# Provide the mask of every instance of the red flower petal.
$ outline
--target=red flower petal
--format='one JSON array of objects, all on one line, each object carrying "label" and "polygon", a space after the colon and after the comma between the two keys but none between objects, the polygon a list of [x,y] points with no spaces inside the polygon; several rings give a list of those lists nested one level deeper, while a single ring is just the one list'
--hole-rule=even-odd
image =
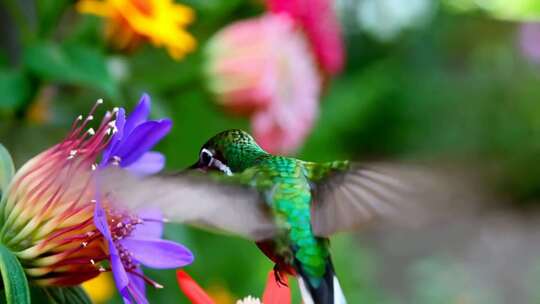
[{"label": "red flower petal", "polygon": [[194,281],[192,277],[188,275],[185,271],[181,270],[177,270],[176,274],[178,283],[180,288],[189,300],[194,304],[216,304],[201,287]]},{"label": "red flower petal", "polygon": [[[274,271],[273,270],[269,272],[266,287],[263,296],[263,304],[290,304],[291,300],[290,287],[281,285],[275,279]],[[288,278],[286,274],[282,276],[283,283],[288,284]]]}]

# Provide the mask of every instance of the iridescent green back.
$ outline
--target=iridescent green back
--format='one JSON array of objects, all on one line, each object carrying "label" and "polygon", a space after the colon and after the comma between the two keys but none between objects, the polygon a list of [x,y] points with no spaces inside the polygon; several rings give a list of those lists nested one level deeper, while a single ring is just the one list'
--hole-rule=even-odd
[{"label": "iridescent green back", "polygon": [[273,187],[265,191],[266,200],[273,211],[278,224],[288,230],[288,234],[277,240],[280,254],[286,256],[294,254],[289,250],[293,249],[295,257],[300,263],[305,273],[313,280],[313,284],[317,285],[325,272],[328,255],[328,242],[324,239],[315,237],[311,229],[311,192],[310,185],[305,175],[306,171],[301,161],[291,158],[276,156],[271,156],[260,161],[257,166],[258,171],[272,181]]},{"label": "iridescent green back", "polygon": [[321,163],[309,162],[301,161],[302,165],[305,171],[305,174],[308,179],[313,182],[318,182],[323,179],[327,177],[334,172],[339,171],[343,171],[347,170],[350,166],[350,161],[344,160],[346,161],[336,161]]}]

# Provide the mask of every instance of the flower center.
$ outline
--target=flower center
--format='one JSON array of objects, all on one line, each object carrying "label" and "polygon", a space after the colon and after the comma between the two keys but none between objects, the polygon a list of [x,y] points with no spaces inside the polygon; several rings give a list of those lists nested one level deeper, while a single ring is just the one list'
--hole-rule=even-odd
[{"label": "flower center", "polygon": [[[115,212],[115,210],[110,210],[110,218],[109,227],[113,241],[115,247],[125,270],[131,274],[137,276],[147,283],[156,288],[163,288],[162,285],[142,274],[137,269],[139,262],[133,258],[133,254],[121,243],[121,240],[130,236],[135,229],[137,225],[144,223],[144,221],[152,221],[155,219],[142,219],[136,216]],[[104,268],[103,271],[107,271]]]},{"label": "flower center", "polygon": [[130,272],[135,270],[137,265],[135,261],[133,261],[132,256],[132,254],[123,246],[119,242],[115,242],[116,249],[117,249],[121,260],[123,265],[126,270],[126,271]]},{"label": "flower center", "polygon": [[136,225],[143,223],[143,221],[137,217],[133,216],[122,216],[112,215],[110,227],[112,236],[114,241],[120,240],[130,235],[133,230],[134,230]]},{"label": "flower center", "polygon": [[132,215],[120,214],[115,214],[111,214],[111,218],[109,226],[111,231],[111,235],[116,248],[117,249],[122,262],[124,266],[127,271],[136,270],[137,263],[132,259],[132,254],[122,245],[120,241],[131,234],[137,225],[142,224],[143,220],[137,217]]}]

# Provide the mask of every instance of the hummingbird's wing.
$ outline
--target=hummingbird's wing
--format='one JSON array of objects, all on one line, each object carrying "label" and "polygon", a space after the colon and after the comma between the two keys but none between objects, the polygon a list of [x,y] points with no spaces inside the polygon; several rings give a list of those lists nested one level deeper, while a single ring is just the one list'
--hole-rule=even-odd
[{"label": "hummingbird's wing", "polygon": [[441,180],[432,173],[413,166],[390,164],[392,165],[381,164],[361,165],[352,163],[345,168],[329,170],[324,177],[315,182],[313,194],[314,198],[312,206],[312,227],[315,234],[319,236],[327,237],[339,232],[356,230],[370,222],[378,220],[390,223],[413,225],[426,220],[436,212],[442,213],[446,207],[440,196],[445,195],[444,199],[449,202],[447,182]]},{"label": "hummingbird's wing", "polygon": [[134,211],[145,208],[159,208],[163,213],[165,218],[177,223],[183,223],[195,225],[200,227],[236,235],[255,241],[271,238],[277,231],[269,209],[256,189],[248,185],[239,184],[237,178],[222,176],[214,176],[193,172],[159,175],[147,177],[137,177],[124,170],[114,168],[110,169],[100,170],[99,175],[100,187],[109,200],[122,207]]}]

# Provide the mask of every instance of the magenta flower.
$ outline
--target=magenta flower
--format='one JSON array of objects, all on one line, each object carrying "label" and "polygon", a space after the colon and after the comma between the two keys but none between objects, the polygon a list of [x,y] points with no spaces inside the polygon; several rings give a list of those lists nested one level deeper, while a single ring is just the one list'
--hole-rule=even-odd
[{"label": "magenta flower", "polygon": [[250,115],[254,135],[263,148],[275,153],[291,153],[299,147],[311,129],[318,112],[318,103],[321,81],[315,62],[304,35],[295,25],[294,21],[286,15],[268,14],[260,17],[234,23],[217,33],[208,44],[208,74],[210,78],[210,88],[224,106],[238,113]]},{"label": "magenta flower", "polygon": [[323,71],[331,75],[333,75],[341,71],[345,58],[340,26],[332,5],[332,0],[267,0],[268,7],[271,12],[288,14],[299,24],[306,34],[318,61]]},{"label": "magenta flower", "polygon": [[150,112],[151,102],[150,97],[144,93],[134,111],[126,119],[125,114],[125,110],[121,108],[118,110],[116,122],[116,132],[112,138],[110,143],[103,153],[101,164],[103,166],[111,163],[115,163],[133,172],[143,175],[152,174],[158,172],[164,167],[165,159],[161,153],[155,152],[149,152],[171,129],[172,123],[170,119],[154,120],[147,120]]}]

